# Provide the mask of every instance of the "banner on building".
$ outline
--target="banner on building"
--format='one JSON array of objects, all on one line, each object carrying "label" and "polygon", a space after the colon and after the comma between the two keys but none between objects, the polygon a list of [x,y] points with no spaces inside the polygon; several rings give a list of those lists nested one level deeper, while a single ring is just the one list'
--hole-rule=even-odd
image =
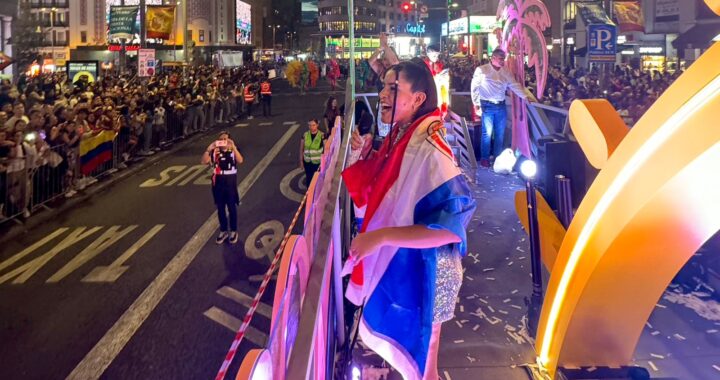
[{"label": "banner on building", "polygon": [[0,52],[0,71],[4,70],[7,67],[14,62],[13,59],[2,52]]},{"label": "banner on building", "polygon": [[139,10],[139,6],[112,6],[110,9],[109,32],[109,38],[132,39],[137,31],[135,26],[137,17]]},{"label": "banner on building", "polygon": [[139,49],[138,54],[138,76],[143,77],[147,77],[154,76],[156,71],[155,49]]},{"label": "banner on building", "polygon": [[619,32],[624,33],[637,31],[638,32],[645,32],[644,23],[644,19],[640,1],[614,1],[614,13],[619,25]]},{"label": "banner on building", "polygon": [[603,24],[614,25],[614,24],[605,11],[600,2],[578,2],[576,3],[578,10],[578,12],[586,25],[597,24]]},{"label": "banner on building", "polygon": [[169,40],[174,26],[175,6],[148,6],[146,14],[146,34],[147,38],[155,38]]}]

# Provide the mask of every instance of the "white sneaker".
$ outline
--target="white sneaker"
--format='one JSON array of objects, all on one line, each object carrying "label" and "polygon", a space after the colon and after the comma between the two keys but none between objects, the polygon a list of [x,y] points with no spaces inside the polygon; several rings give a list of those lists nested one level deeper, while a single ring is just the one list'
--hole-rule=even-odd
[{"label": "white sneaker", "polygon": [[27,219],[28,218],[29,218],[31,214],[30,213],[30,212],[26,207],[23,211],[23,217]]},{"label": "white sneaker", "polygon": [[77,192],[75,190],[71,189],[65,193],[65,196],[66,198],[70,198],[77,194]]}]

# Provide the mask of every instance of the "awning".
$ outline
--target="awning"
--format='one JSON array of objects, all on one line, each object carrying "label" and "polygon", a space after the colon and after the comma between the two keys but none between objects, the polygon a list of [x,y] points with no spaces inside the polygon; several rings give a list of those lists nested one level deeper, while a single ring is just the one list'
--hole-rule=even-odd
[{"label": "awning", "polygon": [[691,44],[693,48],[705,48],[712,44],[712,39],[720,34],[720,23],[709,23],[707,24],[697,24],[685,32],[681,34],[677,39],[672,42],[673,47],[677,49],[682,49],[689,48]]}]

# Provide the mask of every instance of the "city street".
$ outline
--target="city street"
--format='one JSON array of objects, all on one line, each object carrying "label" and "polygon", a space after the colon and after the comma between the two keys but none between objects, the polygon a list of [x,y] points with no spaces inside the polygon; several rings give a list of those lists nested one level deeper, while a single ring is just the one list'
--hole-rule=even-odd
[{"label": "city street", "polygon": [[[227,126],[246,162],[238,168],[241,202],[239,209],[239,243],[215,245],[216,230],[202,229],[216,222],[210,189],[210,170],[199,163],[203,151],[216,135],[212,132],[130,177],[87,199],[82,206],[54,216],[50,221],[20,237],[2,243],[0,253],[0,355],[4,358],[0,378],[21,379],[77,378],[156,379],[184,379],[213,377],[285,232],[304,192],[300,184],[304,174],[298,168],[298,142],[309,118],[320,118],[328,94],[307,94],[301,104],[292,96],[297,90],[281,89],[288,85],[277,80],[273,118],[256,116]],[[261,305],[237,357],[242,358],[247,350],[264,344],[269,326],[270,305]],[[272,302],[273,287],[265,293],[264,302]]]}]

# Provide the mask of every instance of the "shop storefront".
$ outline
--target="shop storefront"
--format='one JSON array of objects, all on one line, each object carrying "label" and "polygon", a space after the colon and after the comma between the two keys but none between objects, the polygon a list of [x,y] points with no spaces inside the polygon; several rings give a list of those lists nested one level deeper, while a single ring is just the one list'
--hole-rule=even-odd
[{"label": "shop storefront", "polygon": [[661,72],[664,72],[666,68],[666,62],[665,47],[658,45],[650,45],[642,46],[642,45],[638,47],[638,52],[640,56],[641,69],[644,71],[647,70],[657,70]]},{"label": "shop storefront", "polygon": [[454,55],[471,55],[481,58],[487,58],[498,45],[498,41],[494,33],[495,29],[501,28],[500,22],[496,20],[496,16],[470,16],[450,21],[451,22],[442,24],[442,36],[446,38],[447,50]]},{"label": "shop storefront", "polygon": [[[327,36],[325,39],[325,59],[333,58],[350,59],[350,41],[347,36],[331,37]],[[355,58],[369,58],[380,45],[379,37],[363,37],[355,37]]]}]

